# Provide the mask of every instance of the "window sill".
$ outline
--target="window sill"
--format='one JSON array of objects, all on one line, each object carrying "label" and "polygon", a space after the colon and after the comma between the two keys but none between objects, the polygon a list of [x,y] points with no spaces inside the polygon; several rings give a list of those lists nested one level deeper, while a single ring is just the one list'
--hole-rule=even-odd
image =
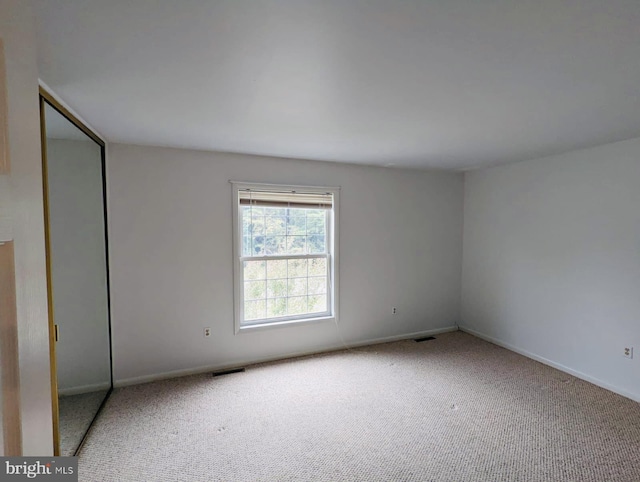
[{"label": "window sill", "polygon": [[259,324],[241,326],[236,330],[236,334],[241,333],[245,333],[289,326],[296,325],[326,322],[335,322],[336,318],[335,316],[328,316],[324,317],[311,318],[272,322],[267,322]]}]

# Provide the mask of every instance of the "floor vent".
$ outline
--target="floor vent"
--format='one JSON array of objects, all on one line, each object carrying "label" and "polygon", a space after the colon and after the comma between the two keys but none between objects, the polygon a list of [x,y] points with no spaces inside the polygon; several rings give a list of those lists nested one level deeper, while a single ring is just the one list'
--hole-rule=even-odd
[{"label": "floor vent", "polygon": [[429,337],[426,337],[414,339],[415,342],[422,342],[426,341],[433,340],[436,338],[432,336],[427,336]]},{"label": "floor vent", "polygon": [[215,372],[212,373],[213,377],[217,377],[225,375],[243,372],[245,372],[245,368],[244,367],[242,368],[238,368],[221,371]]}]

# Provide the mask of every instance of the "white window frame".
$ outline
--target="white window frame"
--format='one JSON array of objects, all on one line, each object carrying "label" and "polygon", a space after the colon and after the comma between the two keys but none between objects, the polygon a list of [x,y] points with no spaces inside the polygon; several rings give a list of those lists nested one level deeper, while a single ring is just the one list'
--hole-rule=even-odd
[{"label": "white window frame", "polygon": [[[340,187],[307,186],[257,183],[231,181],[232,187],[233,252],[234,278],[234,328],[236,334],[240,333],[277,327],[315,322],[329,321],[338,323],[339,294],[339,278],[338,274],[339,258],[338,240],[339,224],[339,201]],[[331,193],[333,197],[332,207],[328,212],[327,240],[328,256],[326,256],[329,268],[327,297],[328,311],[323,313],[298,315],[278,318],[272,320],[244,321],[244,278],[243,262],[249,258],[242,256],[242,225],[240,218],[239,192],[245,190],[268,191],[295,191],[303,193],[318,193],[322,194]],[[301,255],[280,255],[276,256],[266,255],[262,257],[251,257],[251,259],[303,259],[323,257],[311,254]]]}]

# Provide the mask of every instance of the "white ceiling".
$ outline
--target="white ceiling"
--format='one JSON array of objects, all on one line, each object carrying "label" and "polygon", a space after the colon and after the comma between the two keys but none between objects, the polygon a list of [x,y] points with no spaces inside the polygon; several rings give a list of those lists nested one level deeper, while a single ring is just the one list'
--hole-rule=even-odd
[{"label": "white ceiling", "polygon": [[640,0],[110,0],[35,0],[38,25],[40,78],[109,141],[406,167],[469,168],[534,158],[575,149],[640,136]]}]

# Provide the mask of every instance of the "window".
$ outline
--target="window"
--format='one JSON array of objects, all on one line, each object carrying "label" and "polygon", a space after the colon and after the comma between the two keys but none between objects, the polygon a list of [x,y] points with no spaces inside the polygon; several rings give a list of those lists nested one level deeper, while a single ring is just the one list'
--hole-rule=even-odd
[{"label": "window", "polygon": [[235,324],[236,332],[247,329],[297,322],[336,319],[337,269],[337,209],[338,189],[310,187],[233,183],[235,283]]}]

